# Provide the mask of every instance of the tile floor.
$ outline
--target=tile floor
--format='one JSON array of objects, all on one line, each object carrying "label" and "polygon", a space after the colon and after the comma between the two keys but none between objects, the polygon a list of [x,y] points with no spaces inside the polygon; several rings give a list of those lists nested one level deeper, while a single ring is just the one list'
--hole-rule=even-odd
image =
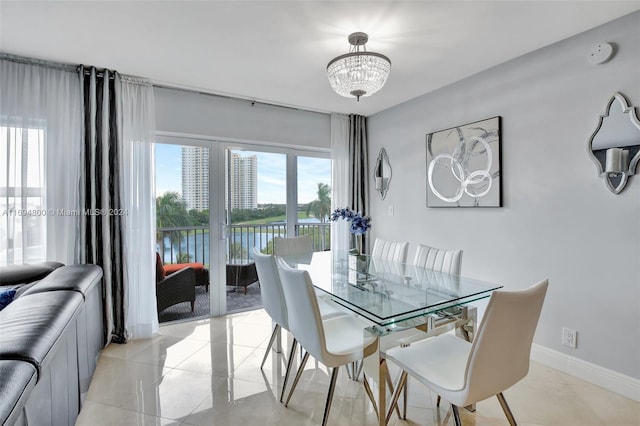
[{"label": "tile floor", "polygon": [[[133,341],[125,345],[111,345],[102,352],[88,395],[76,424],[89,426],[108,425],[237,425],[241,426],[296,425],[316,425],[321,423],[329,376],[325,367],[310,360],[288,408],[279,403],[276,389],[281,385],[284,372],[282,356],[269,357],[263,371],[259,368],[271,331],[271,321],[262,309],[215,318],[161,326],[160,335],[148,340]],[[523,380],[504,393],[520,425],[631,426],[640,425],[640,404],[539,364],[532,362],[530,374]],[[360,382],[351,381],[343,368],[340,372],[329,421],[329,425],[376,425],[376,417]],[[451,410],[446,402],[436,409],[434,395],[417,382],[410,382],[408,421],[399,420],[394,414],[390,425],[453,425]],[[496,398],[478,403],[475,415],[461,410],[463,425],[507,425]],[[284,336],[283,345],[289,340]]]}]

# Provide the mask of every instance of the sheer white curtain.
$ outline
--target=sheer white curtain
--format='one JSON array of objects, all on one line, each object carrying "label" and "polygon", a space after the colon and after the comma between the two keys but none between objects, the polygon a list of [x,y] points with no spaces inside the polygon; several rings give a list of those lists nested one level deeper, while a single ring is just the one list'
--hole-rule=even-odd
[{"label": "sheer white curtain", "polygon": [[78,258],[77,248],[80,208],[78,187],[80,176],[80,156],[82,141],[82,103],[79,80],[75,68],[0,54],[0,265],[38,262],[45,260],[53,260],[68,264],[76,263]]},{"label": "sheer white curtain", "polygon": [[122,134],[121,164],[123,173],[122,186],[122,204],[125,210],[123,220],[124,279],[125,297],[125,327],[129,338],[134,339],[147,338],[158,331],[158,322],[155,293],[155,203],[153,143],[155,138],[155,111],[153,89],[149,82],[121,75],[120,84],[115,86],[120,88],[120,127]]},{"label": "sheer white curtain", "polygon": [[[354,207],[349,205],[349,116],[340,114],[331,114],[331,144],[332,168],[332,209],[348,207]],[[350,235],[348,223],[341,220],[336,222],[332,223],[332,228],[331,249],[347,251],[350,247]]]}]

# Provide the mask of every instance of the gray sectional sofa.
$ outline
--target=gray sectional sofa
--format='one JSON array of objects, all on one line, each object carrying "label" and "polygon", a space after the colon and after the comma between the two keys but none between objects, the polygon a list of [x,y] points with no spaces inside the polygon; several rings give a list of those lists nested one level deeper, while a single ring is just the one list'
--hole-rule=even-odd
[{"label": "gray sectional sofa", "polygon": [[82,404],[86,396],[99,354],[105,343],[102,300],[102,269],[94,265],[80,265],[64,266],[54,261],[31,265],[17,265],[0,268],[0,286],[4,288],[11,287],[17,290],[16,298],[0,312],[0,425],[74,425]]}]

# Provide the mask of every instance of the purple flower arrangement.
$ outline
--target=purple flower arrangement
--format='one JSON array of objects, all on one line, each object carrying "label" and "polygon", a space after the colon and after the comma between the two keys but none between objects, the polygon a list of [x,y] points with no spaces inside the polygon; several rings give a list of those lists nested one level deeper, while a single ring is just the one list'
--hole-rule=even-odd
[{"label": "purple flower arrangement", "polygon": [[330,221],[336,221],[340,219],[344,219],[345,221],[350,222],[350,233],[357,235],[362,235],[366,233],[371,227],[371,218],[368,216],[363,216],[360,212],[356,212],[348,208],[339,208],[330,214]]}]

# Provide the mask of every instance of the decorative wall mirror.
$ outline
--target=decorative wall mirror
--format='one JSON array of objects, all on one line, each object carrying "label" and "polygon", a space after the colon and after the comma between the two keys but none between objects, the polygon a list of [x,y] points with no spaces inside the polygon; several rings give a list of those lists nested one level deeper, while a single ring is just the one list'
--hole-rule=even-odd
[{"label": "decorative wall mirror", "polygon": [[640,124],[634,107],[628,103],[625,97],[620,93],[615,93],[609,101],[604,115],[601,115],[598,125],[591,137],[589,143],[589,150],[600,174],[604,179],[607,186],[613,193],[617,194],[621,192],[627,183],[629,176],[634,175],[640,158]]},{"label": "decorative wall mirror", "polygon": [[385,199],[388,190],[392,175],[391,167],[390,165],[388,156],[385,149],[381,148],[379,155],[377,159],[375,168],[374,172],[375,188],[380,195],[383,200]]}]

